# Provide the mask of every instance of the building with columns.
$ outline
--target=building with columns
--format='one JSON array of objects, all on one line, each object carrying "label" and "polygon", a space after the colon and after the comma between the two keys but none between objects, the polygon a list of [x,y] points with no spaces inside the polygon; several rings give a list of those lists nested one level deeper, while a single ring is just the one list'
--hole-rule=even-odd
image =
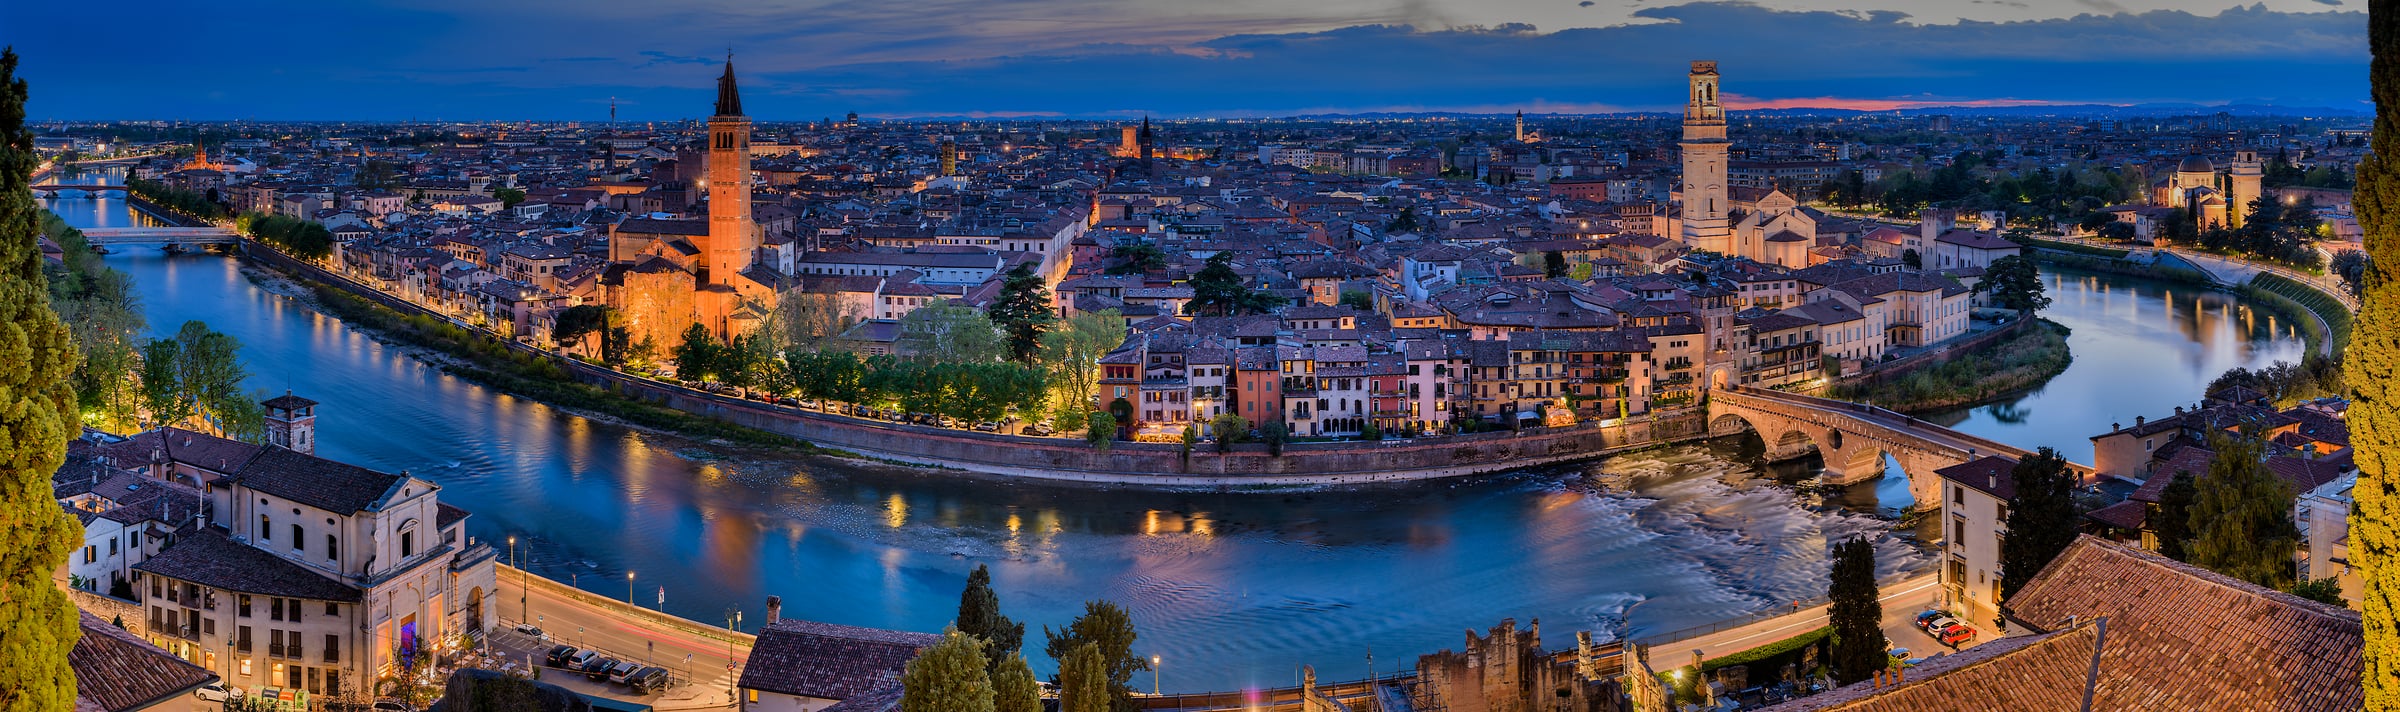
[{"label": "building with columns", "polygon": [[1719,76],[1715,61],[1693,61],[1689,76],[1689,94],[1682,127],[1682,240],[1695,249],[1734,255],[1733,232],[1729,217],[1731,202],[1727,185],[1727,165],[1729,150],[1726,118],[1718,98]]}]

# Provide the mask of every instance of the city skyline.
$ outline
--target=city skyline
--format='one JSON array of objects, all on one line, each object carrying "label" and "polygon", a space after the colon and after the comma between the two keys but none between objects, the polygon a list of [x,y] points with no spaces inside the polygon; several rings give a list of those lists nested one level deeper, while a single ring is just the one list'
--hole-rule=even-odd
[{"label": "city skyline", "polygon": [[[605,120],[612,107],[627,121],[686,119],[706,97],[698,82],[731,50],[743,65],[752,114],[764,121],[804,121],[856,112],[868,118],[1022,118],[1241,117],[1385,112],[1594,113],[1671,110],[1682,103],[1670,76],[1689,57],[1712,56],[1744,80],[1725,100],[1732,110],[1799,107],[1872,109],[2041,104],[2263,104],[2304,110],[2364,111],[2365,15],[2327,0],[2287,0],[2195,14],[2139,2],[1927,3],[1908,12],[1869,5],[1835,12],[1812,2],[1562,3],[1595,19],[1525,3],[1411,3],[1396,9],[1338,4],[1302,12],[1237,4],[1193,12],[1135,4],[1084,11],[1062,1],[1008,12],[962,6],[894,17],[889,9],[839,11],[788,4],[652,18],[612,6],[579,9],[343,6],[318,13],[279,15],[158,6],[162,22],[122,28],[98,43],[64,32],[0,34],[31,58],[25,74],[37,84],[28,116],[40,119],[315,120]],[[155,57],[165,55],[211,58],[191,81],[160,81]],[[60,7],[37,7],[20,27],[72,28],[75,17]],[[349,38],[336,53],[298,44],[246,41],[260,35]]]}]

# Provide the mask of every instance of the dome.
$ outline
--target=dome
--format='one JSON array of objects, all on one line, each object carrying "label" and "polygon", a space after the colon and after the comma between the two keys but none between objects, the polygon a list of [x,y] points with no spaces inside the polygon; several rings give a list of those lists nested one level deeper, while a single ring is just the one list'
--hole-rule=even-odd
[{"label": "dome", "polygon": [[2185,157],[2181,162],[2177,170],[2180,173],[2214,173],[2215,169],[2212,163],[2203,156],[2196,154]]}]

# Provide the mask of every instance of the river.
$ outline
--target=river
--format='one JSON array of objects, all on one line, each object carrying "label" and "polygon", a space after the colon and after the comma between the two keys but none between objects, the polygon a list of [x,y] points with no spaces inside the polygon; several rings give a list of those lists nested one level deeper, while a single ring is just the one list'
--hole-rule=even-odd
[{"label": "river", "polygon": [[[106,260],[134,277],[154,334],[196,318],[241,339],[254,390],[319,400],[320,455],[388,471],[405,470],[443,485],[442,500],[474,511],[469,534],[495,542],[514,534],[532,572],[617,597],[631,571],[637,600],[689,618],[718,622],[735,607],[756,622],[768,594],[784,597],[785,615],[855,625],[938,632],[955,614],[958,590],[975,564],[991,564],[1006,614],[1029,623],[1029,657],[1038,658],[1041,627],[1064,625],[1088,599],[1113,599],[1131,610],[1141,634],[1136,653],[1161,657],[1164,687],[1190,692],[1291,684],[1300,664],[1314,664],[1325,679],[1349,679],[1406,665],[1506,617],[1543,620],[1551,647],[1572,644],[1572,630],[1662,633],[1822,595],[1828,543],[1860,533],[1878,537],[1884,574],[1924,567],[1931,559],[1888,519],[1908,503],[1906,481],[1893,477],[1826,494],[1799,485],[1814,474],[1808,466],[1759,467],[1757,440],[1723,441],[1466,481],[1249,494],[1111,489],[1002,482],[719,449],[576,416],[453,378],[264,286],[225,257],[129,249]],[[2164,309],[2164,290],[2119,277],[2054,279],[2052,317],[2075,328],[2076,365],[2048,387],[2012,403],[1959,413],[1965,429],[2021,445],[2056,444],[2087,462],[2091,425],[2190,399],[2220,364],[2258,363],[2298,353],[2296,344],[2239,317],[2200,316],[2142,329],[2110,325]],[[133,224],[122,200],[73,195],[42,202],[77,226]],[[2094,393],[2098,384],[2133,384],[2141,392]]]}]

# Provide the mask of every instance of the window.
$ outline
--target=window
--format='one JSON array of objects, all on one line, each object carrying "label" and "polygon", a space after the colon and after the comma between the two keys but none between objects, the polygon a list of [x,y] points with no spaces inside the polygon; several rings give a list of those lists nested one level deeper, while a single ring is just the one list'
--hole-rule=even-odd
[{"label": "window", "polygon": [[338,540],[337,536],[332,534],[325,535],[325,549],[328,561],[338,561],[339,557]]},{"label": "window", "polygon": [[289,600],[288,608],[290,621],[296,623],[302,621],[302,602],[297,599]]},{"label": "window", "polygon": [[329,616],[334,616],[339,615],[339,603],[328,601],[325,606],[325,614]]},{"label": "window", "polygon": [[[252,630],[250,626],[239,626],[237,630],[236,642],[238,653],[248,653],[252,651]],[[245,659],[243,674],[249,674]]]},{"label": "window", "polygon": [[96,558],[96,546],[87,545],[84,549],[83,554],[83,563],[89,564],[95,562]]},{"label": "window", "polygon": [[211,635],[215,634],[213,618],[203,618],[201,621],[201,633]]},{"label": "window", "polygon": [[295,523],[290,525],[292,545],[295,551],[305,551],[305,539],[303,530],[301,525]]},{"label": "window", "polygon": [[280,621],[284,620],[284,599],[280,598],[270,598],[270,616],[271,620]]},{"label": "window", "polygon": [[[252,663],[251,659],[241,659],[239,666],[239,674],[243,676],[249,676],[253,674]],[[243,648],[244,653],[248,651],[246,644]]]},{"label": "window", "polygon": [[114,556],[118,554],[119,540],[113,537],[108,540],[108,554]]},{"label": "window", "polygon": [[414,551],[413,530],[400,532],[400,556],[404,559],[413,555]]},{"label": "window", "polygon": [[249,617],[252,615],[251,602],[251,597],[245,594],[238,596],[238,613],[239,617]]},{"label": "window", "polygon": [[329,663],[336,663],[340,662],[339,648],[340,644],[338,634],[326,634],[323,661]]}]

